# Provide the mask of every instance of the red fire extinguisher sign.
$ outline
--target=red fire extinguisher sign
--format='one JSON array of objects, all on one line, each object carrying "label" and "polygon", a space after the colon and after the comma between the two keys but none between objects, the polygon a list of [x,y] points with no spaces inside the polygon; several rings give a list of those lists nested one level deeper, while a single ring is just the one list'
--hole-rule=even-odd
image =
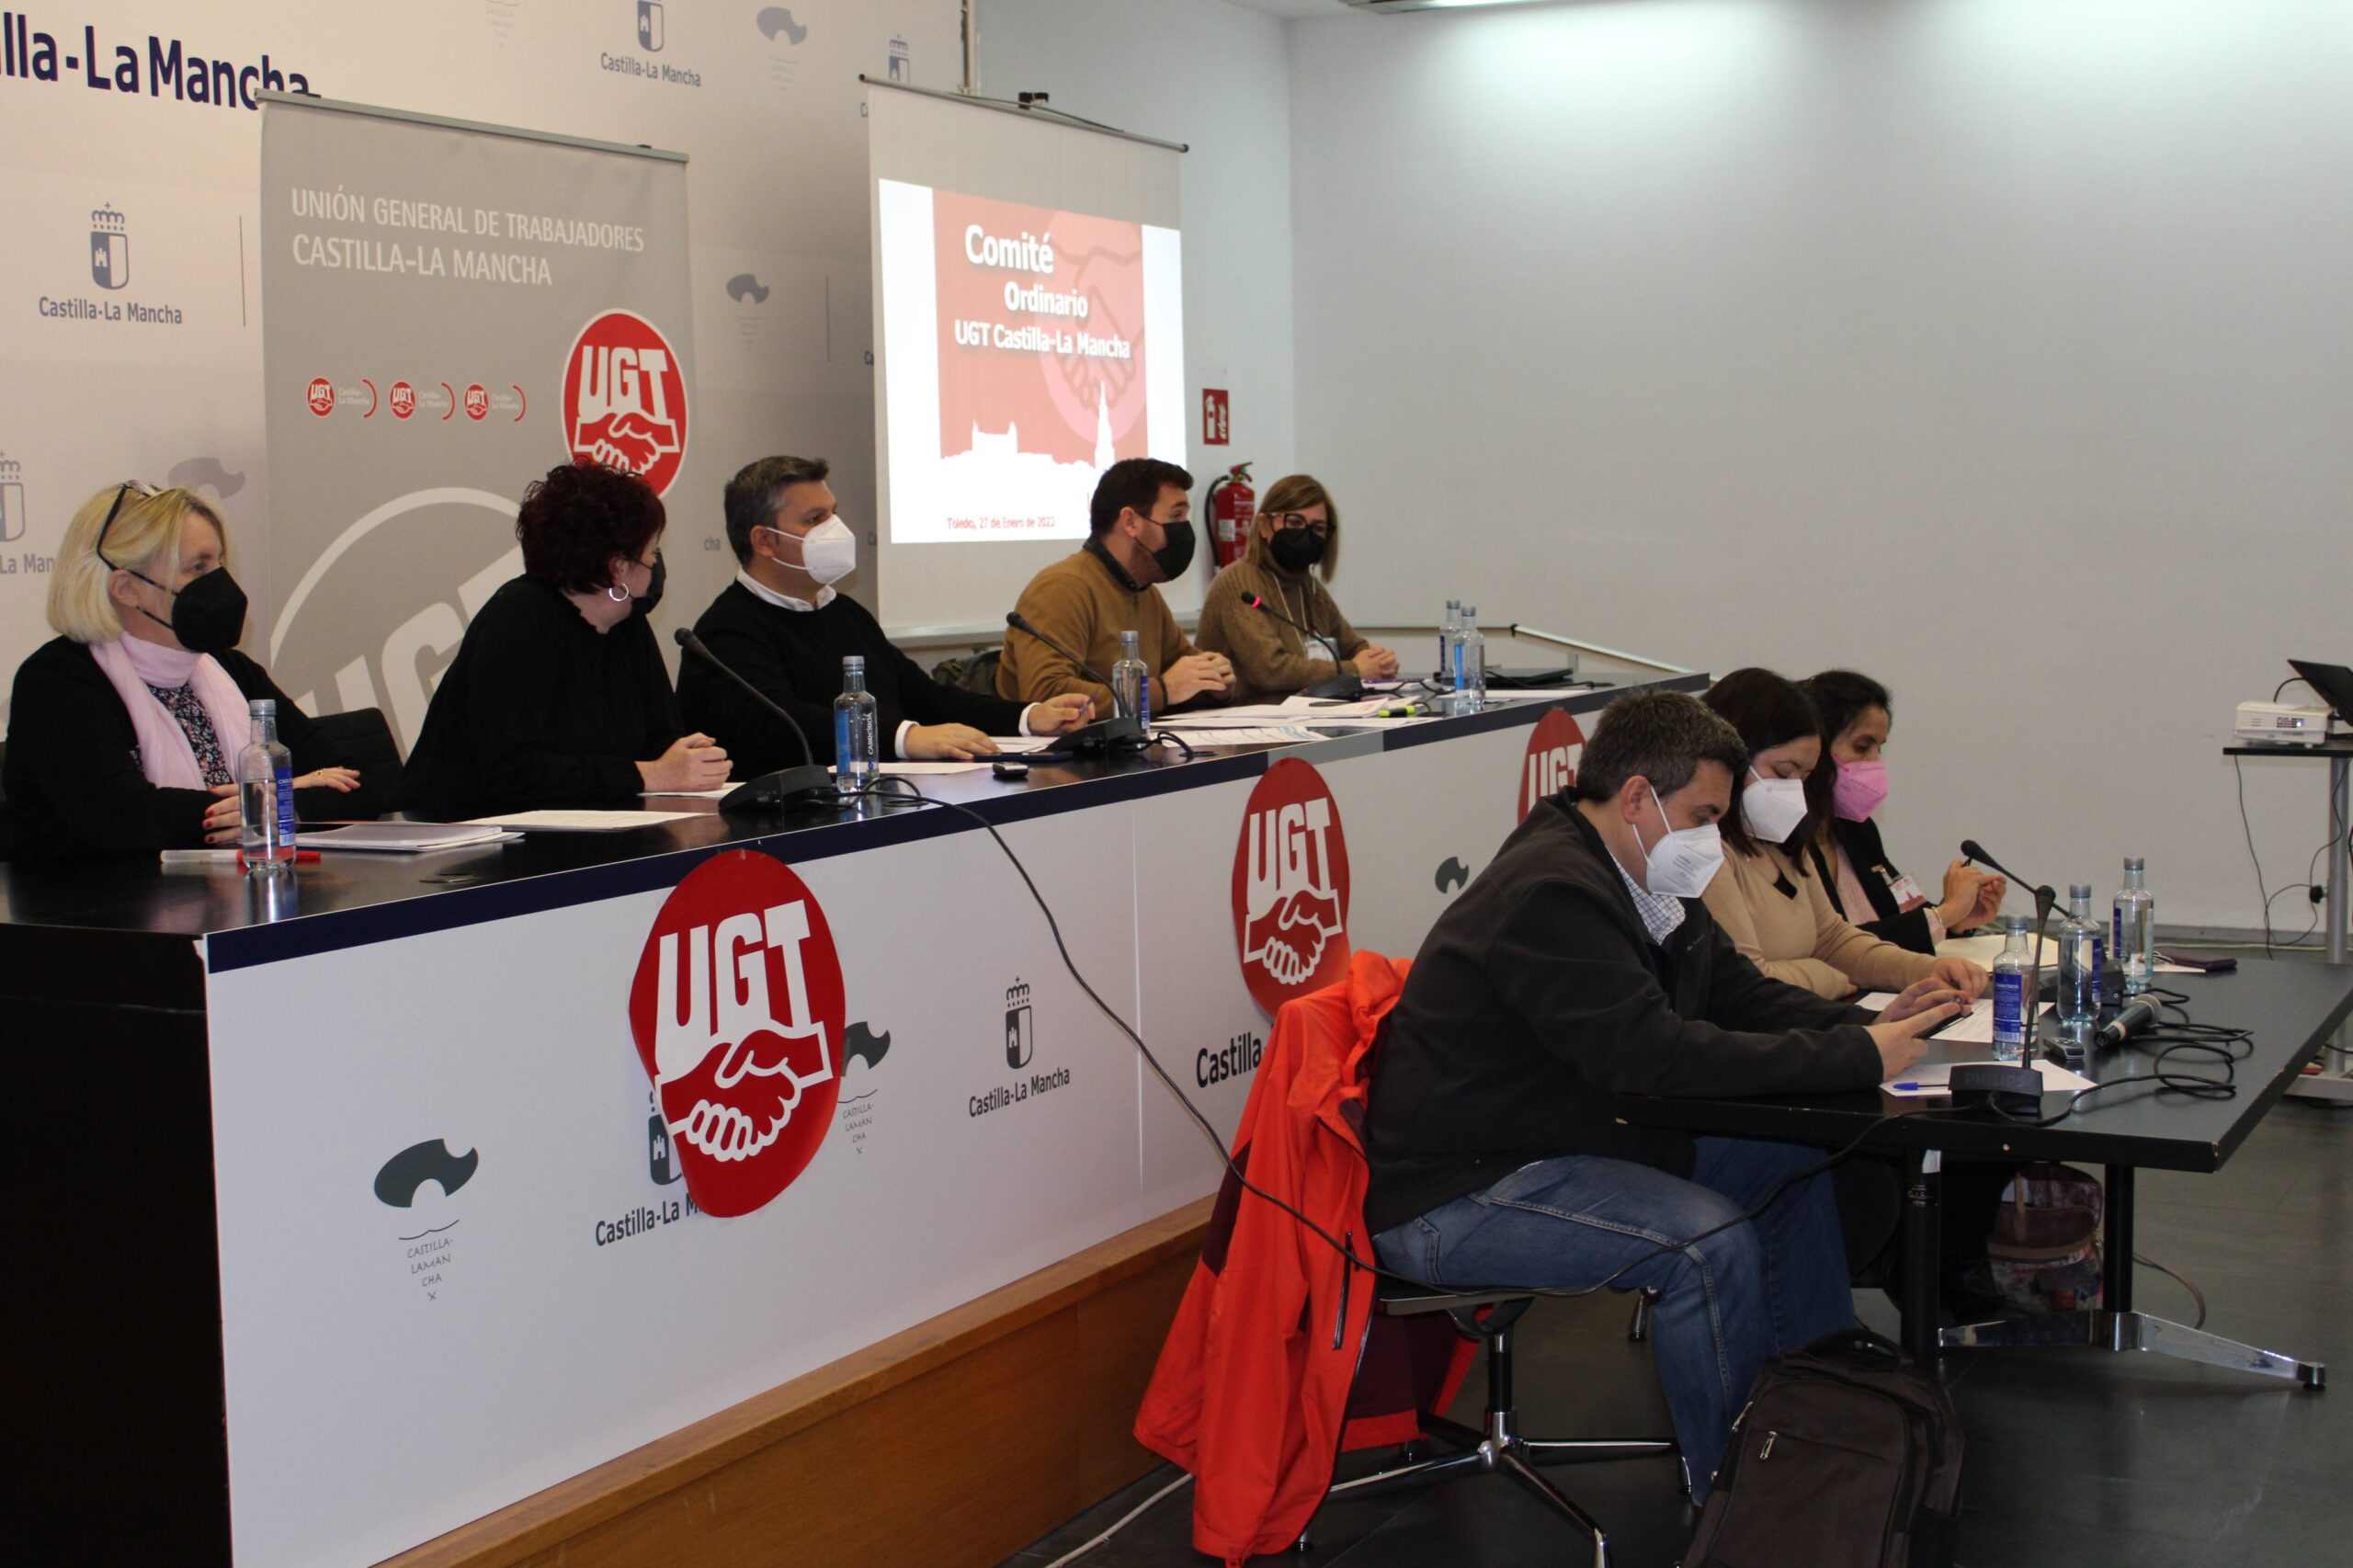
[{"label": "red fire extinguisher sign", "polygon": [[1227,445],[1230,440],[1230,414],[1229,392],[1226,389],[1204,389],[1202,395],[1202,444],[1207,445]]}]

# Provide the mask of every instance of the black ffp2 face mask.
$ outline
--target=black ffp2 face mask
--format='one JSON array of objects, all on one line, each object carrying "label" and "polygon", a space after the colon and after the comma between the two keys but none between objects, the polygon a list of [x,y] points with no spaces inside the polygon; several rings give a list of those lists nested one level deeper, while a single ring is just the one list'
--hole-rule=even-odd
[{"label": "black ffp2 face mask", "polygon": [[174,597],[170,619],[166,620],[138,606],[142,613],[167,627],[184,649],[199,653],[219,653],[235,646],[242,637],[248,604],[245,595],[224,565],[198,576],[179,590],[173,590],[131,567],[121,569]]},{"label": "black ffp2 face mask", "polygon": [[1286,573],[1297,574],[1306,571],[1320,562],[1324,554],[1326,540],[1310,530],[1286,528],[1275,530],[1269,542],[1269,549],[1276,564]]},{"label": "black ffp2 face mask", "polygon": [[658,551],[650,570],[649,585],[645,592],[635,598],[635,610],[642,615],[650,615],[659,604],[665,589],[666,582],[666,563]]},{"label": "black ffp2 face mask", "polygon": [[1193,524],[1187,518],[1161,523],[1165,534],[1164,544],[1150,552],[1163,581],[1173,581],[1183,574],[1194,558],[1196,540]]}]

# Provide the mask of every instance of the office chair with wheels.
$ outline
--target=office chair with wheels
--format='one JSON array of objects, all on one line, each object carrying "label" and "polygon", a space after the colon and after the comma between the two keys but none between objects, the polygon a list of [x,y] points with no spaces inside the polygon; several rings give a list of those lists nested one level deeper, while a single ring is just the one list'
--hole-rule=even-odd
[{"label": "office chair with wheels", "polygon": [[[1541,1466],[1678,1454],[1675,1443],[1663,1439],[1542,1439],[1521,1434],[1513,1381],[1512,1332],[1535,1298],[1508,1289],[1461,1291],[1381,1280],[1373,1312],[1388,1318],[1413,1318],[1444,1312],[1461,1335],[1484,1343],[1488,1385],[1482,1428],[1475,1429],[1442,1416],[1423,1422],[1432,1435],[1457,1447],[1459,1452],[1421,1458],[1418,1445],[1407,1445],[1403,1463],[1329,1487],[1324,1501],[1413,1489],[1478,1472],[1501,1472],[1513,1478],[1592,1539],[1594,1568],[1609,1568],[1608,1536],[1600,1524],[1540,1471]],[[1650,1291],[1638,1297],[1635,1339],[1643,1336]],[[1298,1540],[1297,1550],[1310,1549],[1313,1522]]]}]

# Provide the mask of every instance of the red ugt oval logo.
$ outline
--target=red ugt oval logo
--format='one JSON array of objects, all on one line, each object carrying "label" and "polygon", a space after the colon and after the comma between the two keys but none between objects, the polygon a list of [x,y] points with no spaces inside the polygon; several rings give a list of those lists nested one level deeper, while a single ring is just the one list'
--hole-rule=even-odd
[{"label": "red ugt oval logo", "polygon": [[1524,758],[1519,784],[1518,821],[1523,821],[1539,801],[1574,784],[1586,737],[1573,715],[1557,707],[1547,712],[1532,729]]},{"label": "red ugt oval logo", "polygon": [[658,494],[665,494],[678,473],[688,442],[688,396],[676,357],[664,335],[644,318],[625,310],[610,310],[585,325],[567,357],[561,409],[567,446],[574,460],[594,462],[636,473]]},{"label": "red ugt oval logo", "polygon": [[847,1003],[837,951],[821,907],[795,872],[769,856],[738,850],[710,859],[680,881],[658,913],[637,967],[629,1002],[630,1027],[695,1202],[714,1216],[754,1212],[779,1195],[813,1159],[833,1120],[840,1090]]},{"label": "red ugt oval logo", "polygon": [[1351,955],[1346,927],[1349,894],[1348,861],[1337,805],[1316,768],[1300,758],[1283,758],[1269,767],[1250,794],[1233,871],[1232,898],[1237,943],[1246,987],[1268,1015],[1285,1003],[1339,980]]}]

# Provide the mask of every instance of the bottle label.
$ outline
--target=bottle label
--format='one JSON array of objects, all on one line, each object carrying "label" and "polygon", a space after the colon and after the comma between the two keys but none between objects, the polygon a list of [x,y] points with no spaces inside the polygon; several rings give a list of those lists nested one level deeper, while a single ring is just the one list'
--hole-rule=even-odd
[{"label": "bottle label", "polygon": [[837,776],[846,777],[851,774],[854,765],[854,755],[851,742],[852,729],[852,717],[847,706],[836,706],[835,712],[835,770]]},{"label": "bottle label", "polygon": [[2022,1045],[2025,1038],[2024,975],[2015,971],[1996,971],[1993,977],[1994,995],[1994,1036],[1997,1043]]},{"label": "bottle label", "polygon": [[274,770],[276,810],[278,826],[278,843],[291,846],[297,832],[291,768],[290,765],[278,767]]}]

